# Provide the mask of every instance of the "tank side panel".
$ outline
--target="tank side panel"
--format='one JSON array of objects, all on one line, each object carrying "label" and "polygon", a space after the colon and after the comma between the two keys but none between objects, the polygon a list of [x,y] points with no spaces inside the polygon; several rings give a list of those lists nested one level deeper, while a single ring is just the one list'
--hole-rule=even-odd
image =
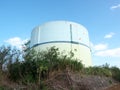
[{"label": "tank side panel", "polygon": [[[78,24],[70,22],[49,22],[51,23],[44,24],[34,29],[31,36],[31,46],[35,45],[36,44],[47,42],[54,41],[71,41],[71,33],[72,35],[72,41],[73,41],[85,44],[88,46],[89,46],[89,39],[87,30],[82,26]],[[72,27],[72,34],[70,31],[70,24]]]},{"label": "tank side panel", "polygon": [[59,23],[57,22],[51,22],[53,23],[46,24],[42,26],[41,27],[41,35],[40,33],[41,38],[39,42],[40,43],[48,42],[53,41],[70,41],[70,33],[69,24],[60,22]]},{"label": "tank side panel", "polygon": [[[79,61],[80,61],[87,67],[92,65],[91,58],[91,53],[89,48],[82,45],[72,44],[72,51],[74,54],[74,58],[78,60]],[[36,46],[35,49],[38,51],[46,50],[51,47],[54,46],[57,48],[59,48],[59,51],[65,55],[68,55],[69,57],[71,49],[71,44],[67,43],[51,43],[49,44],[45,44]]]},{"label": "tank side panel", "polygon": [[39,28],[35,28],[32,32],[31,37],[31,42],[30,47],[38,43],[38,38],[39,32]]},{"label": "tank side panel", "polygon": [[80,26],[77,27],[78,33],[79,42],[87,45],[88,46],[89,46],[89,42],[88,31],[84,28]]}]

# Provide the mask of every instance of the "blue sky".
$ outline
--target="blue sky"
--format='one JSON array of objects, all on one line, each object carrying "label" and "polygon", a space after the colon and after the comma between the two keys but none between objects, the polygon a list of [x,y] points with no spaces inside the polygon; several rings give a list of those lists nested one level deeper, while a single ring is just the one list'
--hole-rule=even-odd
[{"label": "blue sky", "polygon": [[0,31],[1,29],[0,36],[0,45],[7,44],[9,44],[13,46],[18,46],[16,47],[21,48],[21,46],[19,46],[27,40],[25,39],[29,39],[32,29],[36,26],[44,23],[49,21],[60,20],[66,20],[76,22],[85,26],[88,30],[92,49],[92,53],[93,65],[101,65],[107,63],[111,65],[112,66],[116,66],[120,67],[120,0],[0,0]]}]

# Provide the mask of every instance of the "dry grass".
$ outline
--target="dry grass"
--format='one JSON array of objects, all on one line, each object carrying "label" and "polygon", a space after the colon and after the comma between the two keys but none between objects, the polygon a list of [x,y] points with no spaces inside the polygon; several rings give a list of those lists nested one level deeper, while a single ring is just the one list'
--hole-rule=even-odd
[{"label": "dry grass", "polygon": [[114,85],[104,90],[120,90],[120,84],[116,84],[118,85]]}]

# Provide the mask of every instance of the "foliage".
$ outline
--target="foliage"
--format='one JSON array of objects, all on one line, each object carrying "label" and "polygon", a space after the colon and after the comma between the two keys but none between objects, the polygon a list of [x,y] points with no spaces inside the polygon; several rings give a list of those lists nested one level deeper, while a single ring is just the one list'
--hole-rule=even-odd
[{"label": "foliage", "polygon": [[0,86],[0,90],[4,90],[4,87]]},{"label": "foliage", "polygon": [[20,81],[25,84],[29,84],[35,82],[39,84],[40,84],[41,80],[47,79],[49,77],[50,73],[52,73],[54,71],[64,71],[68,68],[73,71],[80,71],[84,67],[82,63],[77,61],[71,58],[75,55],[73,54],[69,56],[71,57],[67,57],[67,55],[64,55],[60,54],[59,49],[54,47],[52,47],[46,51],[38,52],[34,51],[36,50],[31,50],[28,52],[23,56],[24,60],[25,61],[20,61],[16,60],[15,62],[10,64],[8,68],[9,74],[9,78],[14,81]]},{"label": "foliage", "polygon": [[111,69],[110,69],[112,73],[112,77],[118,81],[120,82],[120,69],[116,67],[111,67]]},{"label": "foliage", "polygon": [[10,59],[10,52],[11,48],[9,47],[2,46],[1,48],[0,46],[0,72],[3,68],[3,64],[8,60],[9,57]]},{"label": "foliage", "polygon": [[112,75],[112,74],[108,65],[107,64],[102,66],[97,66],[85,68],[85,74],[91,75],[95,75],[104,76],[111,77]]},{"label": "foliage", "polygon": [[11,47],[7,47],[3,46],[1,47],[0,48],[0,63],[1,71],[3,71],[2,68],[3,65],[7,66],[7,69],[5,70],[4,71],[9,79],[12,81],[16,82],[22,84],[20,83],[27,85],[36,84],[42,88],[46,88],[43,81],[47,80],[53,72],[66,71],[70,70],[68,71],[76,72],[87,75],[97,75],[101,76],[112,77],[117,80],[120,81],[120,69],[116,67],[112,67],[110,68],[108,64],[102,66],[86,67],[85,68],[83,64],[76,59],[74,59],[74,53],[72,52],[71,51],[69,56],[60,53],[58,48],[54,47],[52,47],[48,49],[45,51],[40,51],[38,52],[32,49],[23,54],[19,50],[15,49],[11,49]]}]

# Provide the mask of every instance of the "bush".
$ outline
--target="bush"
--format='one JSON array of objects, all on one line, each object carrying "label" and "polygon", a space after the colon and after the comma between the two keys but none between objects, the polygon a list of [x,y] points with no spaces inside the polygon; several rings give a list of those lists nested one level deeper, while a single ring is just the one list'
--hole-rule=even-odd
[{"label": "bush", "polygon": [[83,69],[84,67],[82,63],[77,61],[77,60],[72,59],[73,55],[74,56],[73,54],[68,57],[66,56],[68,55],[64,55],[60,54],[59,49],[54,47],[52,47],[46,51],[38,52],[34,51],[36,50],[31,50],[24,55],[24,61],[20,61],[16,60],[16,62],[10,64],[8,69],[9,71],[9,75],[10,79],[16,82],[19,81],[23,82],[25,84],[33,83],[38,82],[39,84],[41,80],[47,79],[47,78],[51,72],[60,70],[62,71],[67,69],[65,68],[68,68],[73,71],[79,71]]},{"label": "bush", "polygon": [[[19,57],[21,54],[16,50],[10,51],[11,53],[10,58],[9,58],[7,66],[8,70],[8,75],[9,79],[15,82],[19,82],[25,84],[38,83],[39,85],[41,81],[45,80],[49,77],[52,72],[57,71],[64,71],[69,70],[74,72],[76,71],[86,75],[96,75],[103,76],[112,77],[117,80],[120,81],[120,69],[116,67],[109,68],[109,66],[110,65],[106,64],[102,66],[98,66],[90,67],[85,68],[83,64],[76,59],[72,58],[74,57],[74,53],[70,52],[70,54],[69,56],[61,54],[59,51],[59,49],[55,47],[52,47],[45,51],[42,51],[38,52],[34,50],[29,50],[25,55],[24,53],[23,58],[19,58]],[[19,61],[22,59],[24,59],[24,61]],[[14,60],[14,62],[10,61],[13,60]]]},{"label": "bush", "polygon": [[0,86],[0,90],[5,90],[4,87]]},{"label": "bush", "polygon": [[112,76],[115,80],[120,81],[120,69],[116,67],[111,67]]},{"label": "bush", "polygon": [[93,66],[95,67],[91,67],[85,68],[85,74],[90,75],[95,75],[104,76],[111,77],[112,75],[111,70],[110,72],[109,68],[106,68],[102,66],[103,67],[99,66]]}]

